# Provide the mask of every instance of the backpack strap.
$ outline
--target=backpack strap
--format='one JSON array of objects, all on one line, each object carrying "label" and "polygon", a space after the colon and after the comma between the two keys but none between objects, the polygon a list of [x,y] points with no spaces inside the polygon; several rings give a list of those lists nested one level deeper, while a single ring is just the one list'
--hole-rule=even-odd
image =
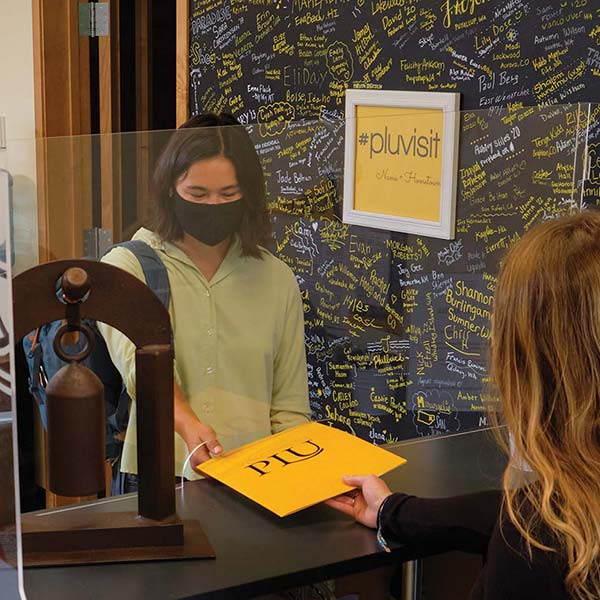
[{"label": "backpack strap", "polygon": [[135,255],[141,265],[148,287],[153,290],[167,309],[169,308],[170,299],[171,293],[167,270],[157,253],[148,244],[141,240],[129,240],[112,246],[111,249],[117,247],[124,247]]}]

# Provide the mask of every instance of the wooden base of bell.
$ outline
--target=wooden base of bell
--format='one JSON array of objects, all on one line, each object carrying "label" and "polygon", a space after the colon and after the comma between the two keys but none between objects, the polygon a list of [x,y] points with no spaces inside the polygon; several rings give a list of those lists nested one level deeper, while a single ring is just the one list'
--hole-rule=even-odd
[{"label": "wooden base of bell", "polygon": [[46,515],[22,515],[23,562],[25,567],[167,560],[214,558],[215,554],[199,523],[194,520],[180,520],[177,516],[165,521],[156,521],[140,517],[136,512],[98,513],[79,511],[67,511]]}]

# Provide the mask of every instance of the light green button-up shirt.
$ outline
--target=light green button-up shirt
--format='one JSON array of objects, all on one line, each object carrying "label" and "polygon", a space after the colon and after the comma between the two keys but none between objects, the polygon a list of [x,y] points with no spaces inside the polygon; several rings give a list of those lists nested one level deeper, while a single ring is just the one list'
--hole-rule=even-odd
[{"label": "light green button-up shirt", "polygon": [[[168,272],[171,290],[170,314],[175,344],[174,376],[197,416],[215,429],[218,439],[226,450],[308,421],[310,417],[304,335],[303,307],[297,283],[289,267],[265,250],[262,260],[240,255],[239,240],[233,243],[215,275],[209,282],[183,251],[173,244],[162,241],[148,229],[140,229],[132,238],[142,240],[156,250]],[[113,361],[121,374],[131,398],[135,398],[135,346],[122,333],[104,324],[99,324]],[[136,406],[133,400],[121,463],[121,471],[137,474],[136,423]],[[104,257],[103,261],[121,268],[145,281],[140,263],[129,250],[118,246]],[[176,474],[180,475],[188,450],[182,438],[175,433]],[[196,474],[187,466],[185,477],[196,478]],[[139,315],[143,320],[143,306]]]}]

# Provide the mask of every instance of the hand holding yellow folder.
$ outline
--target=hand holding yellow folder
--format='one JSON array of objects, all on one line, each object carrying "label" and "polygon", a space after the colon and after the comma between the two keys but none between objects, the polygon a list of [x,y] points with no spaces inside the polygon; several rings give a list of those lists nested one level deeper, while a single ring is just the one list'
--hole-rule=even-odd
[{"label": "hand holding yellow folder", "polygon": [[350,473],[369,473],[381,475],[403,464],[406,460],[388,451],[335,428],[316,423],[308,423],[251,443],[202,463],[197,469],[203,473],[222,482],[280,516],[286,516],[307,507],[353,489],[342,483],[342,475]]}]

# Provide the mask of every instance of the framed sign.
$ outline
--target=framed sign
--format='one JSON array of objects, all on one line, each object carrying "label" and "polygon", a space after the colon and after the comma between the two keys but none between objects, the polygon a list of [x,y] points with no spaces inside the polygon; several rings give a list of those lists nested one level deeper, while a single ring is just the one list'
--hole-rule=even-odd
[{"label": "framed sign", "polygon": [[343,218],[346,223],[447,239],[454,238],[459,130],[459,112],[460,94],[454,93],[383,91],[376,90],[346,90],[345,168]]}]

